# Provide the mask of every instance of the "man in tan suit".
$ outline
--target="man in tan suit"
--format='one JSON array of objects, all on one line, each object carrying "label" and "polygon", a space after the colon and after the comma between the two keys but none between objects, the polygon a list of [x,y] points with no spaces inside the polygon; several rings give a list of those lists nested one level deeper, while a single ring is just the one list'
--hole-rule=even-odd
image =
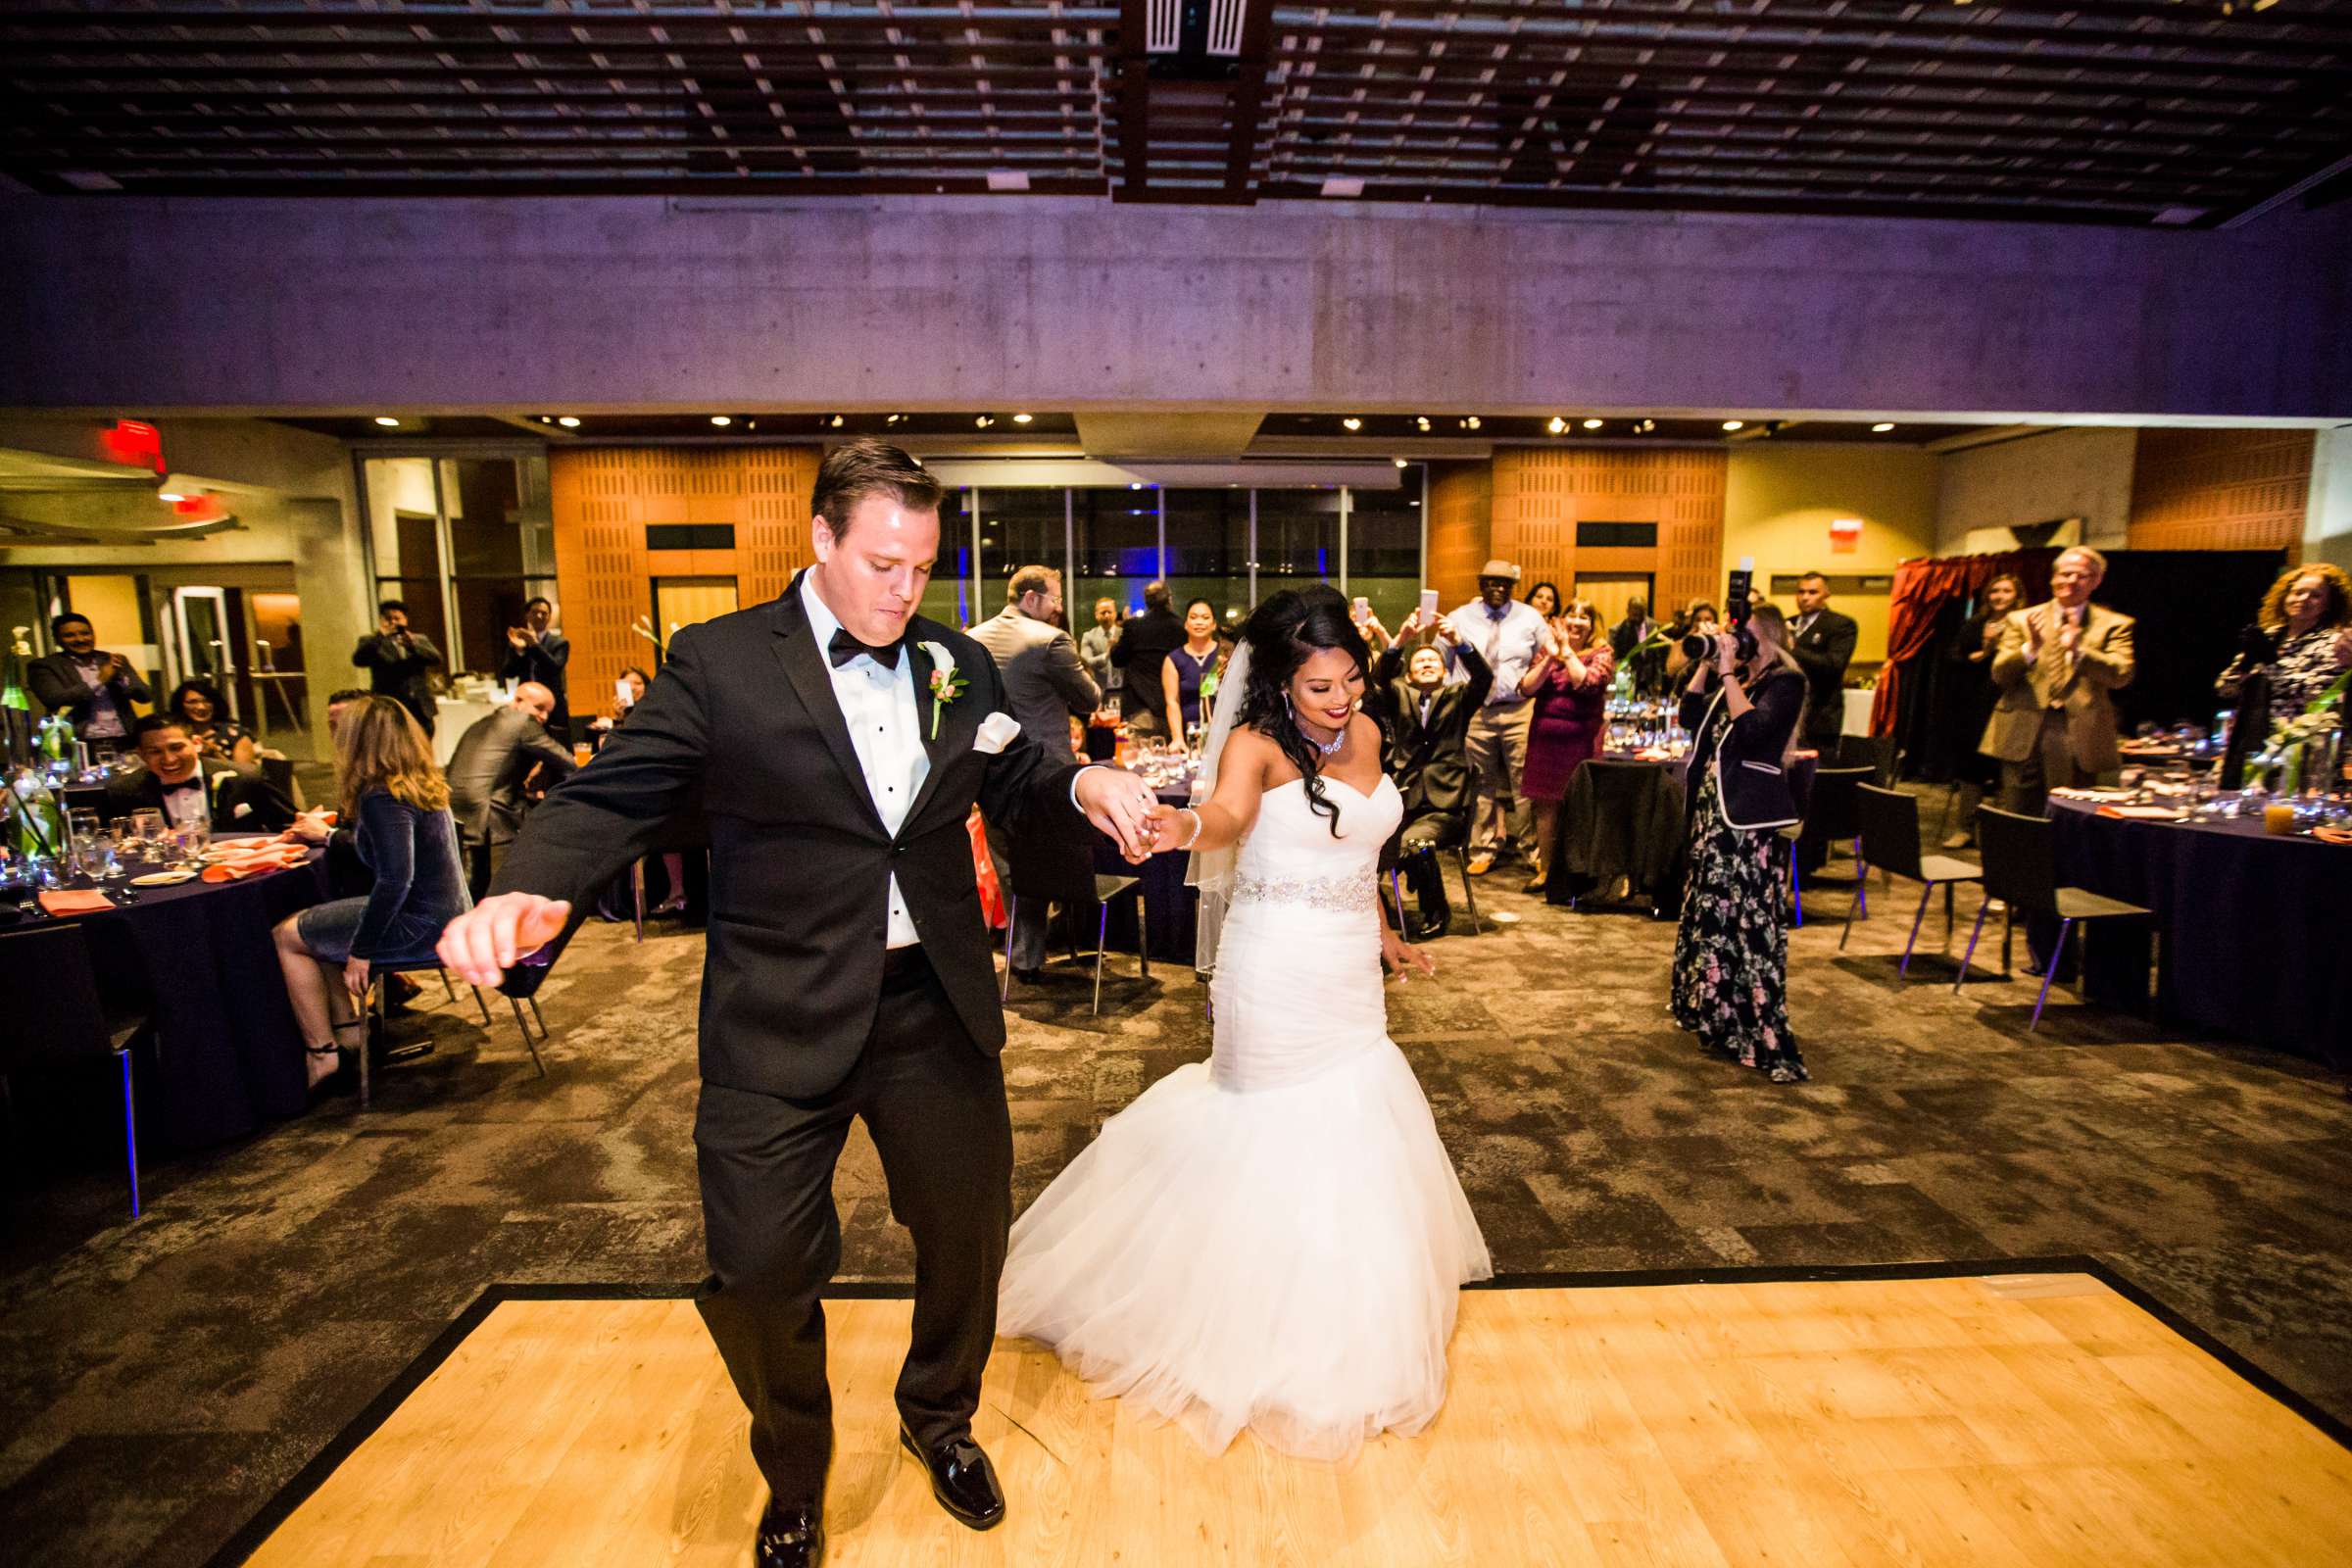
[{"label": "man in tan suit", "polygon": [[2105,575],[2106,559],[2093,549],[2078,546],[2063,553],[2053,566],[2050,601],[2012,612],[2003,623],[1989,675],[2001,692],[1980,749],[2003,762],[2003,808],[2026,815],[2044,812],[2048,788],[2088,786],[2120,766],[2112,692],[2130,685],[2135,671],[2132,618],[2088,602]]}]

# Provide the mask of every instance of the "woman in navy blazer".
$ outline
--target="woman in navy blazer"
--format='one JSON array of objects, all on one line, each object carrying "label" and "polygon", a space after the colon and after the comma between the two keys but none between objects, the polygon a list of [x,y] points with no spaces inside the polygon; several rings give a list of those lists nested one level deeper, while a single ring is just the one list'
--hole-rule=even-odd
[{"label": "woman in navy blazer", "polygon": [[1786,621],[1778,608],[1762,604],[1750,615],[1756,650],[1744,661],[1738,659],[1733,637],[1724,635],[1686,698],[1686,723],[1696,732],[1686,774],[1690,854],[1673,971],[1673,1007],[1677,1025],[1699,1036],[1702,1047],[1763,1071],[1776,1083],[1802,1082],[1808,1076],[1786,1017],[1788,889],[1778,869],[1777,831],[1801,816],[1789,781],[1790,754],[1806,709],[1806,679],[1786,649]]}]

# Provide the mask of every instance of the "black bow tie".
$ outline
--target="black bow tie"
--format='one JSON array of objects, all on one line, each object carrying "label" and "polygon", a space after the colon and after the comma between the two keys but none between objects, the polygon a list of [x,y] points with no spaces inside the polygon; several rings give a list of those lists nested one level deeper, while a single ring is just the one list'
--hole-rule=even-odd
[{"label": "black bow tie", "polygon": [[903,641],[896,641],[880,646],[869,646],[857,639],[844,628],[837,628],[829,641],[829,655],[832,665],[839,668],[860,656],[870,657],[883,666],[895,670],[902,655]]},{"label": "black bow tie", "polygon": [[192,775],[188,778],[174,783],[158,780],[162,790],[167,794],[190,789],[201,790],[203,783],[201,775]]}]

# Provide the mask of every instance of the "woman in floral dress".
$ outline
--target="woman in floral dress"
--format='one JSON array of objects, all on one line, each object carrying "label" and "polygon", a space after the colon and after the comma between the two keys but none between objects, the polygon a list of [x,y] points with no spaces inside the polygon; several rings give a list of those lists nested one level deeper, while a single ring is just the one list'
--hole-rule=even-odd
[{"label": "woman in floral dress", "polygon": [[1755,649],[1741,660],[1733,633],[1720,634],[1712,657],[1702,660],[1686,701],[1686,725],[1696,734],[1687,770],[1689,863],[1673,969],[1673,1010],[1677,1025],[1697,1035],[1703,1047],[1765,1072],[1776,1083],[1802,1082],[1809,1076],[1788,1023],[1786,994],[1788,889],[1780,868],[1778,829],[1800,818],[1788,778],[1792,738],[1800,729],[1806,687],[1801,671],[1785,649],[1786,623],[1779,609],[1764,604],[1750,615]]}]

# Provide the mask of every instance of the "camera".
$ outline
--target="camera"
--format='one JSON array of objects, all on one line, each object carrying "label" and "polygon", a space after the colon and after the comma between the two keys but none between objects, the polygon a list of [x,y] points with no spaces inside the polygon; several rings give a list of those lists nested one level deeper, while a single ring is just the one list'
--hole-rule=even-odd
[{"label": "camera", "polygon": [[1715,636],[1694,632],[1683,636],[1681,647],[1686,659],[1696,661],[1713,657],[1719,636],[1727,635],[1734,639],[1735,659],[1743,662],[1753,657],[1758,645],[1748,625],[1753,569],[1743,565],[1731,571],[1728,587],[1726,609],[1731,631]]}]

